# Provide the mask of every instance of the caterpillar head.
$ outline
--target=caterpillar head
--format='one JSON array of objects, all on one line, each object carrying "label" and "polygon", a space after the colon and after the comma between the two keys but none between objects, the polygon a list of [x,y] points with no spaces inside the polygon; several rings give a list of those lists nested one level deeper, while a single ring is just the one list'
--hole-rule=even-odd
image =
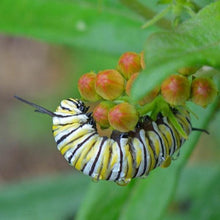
[{"label": "caterpillar head", "polygon": [[81,101],[81,100],[70,98],[67,99],[62,101],[60,105],[57,109],[56,111],[58,112],[63,111],[67,111],[77,113],[86,113],[88,111],[89,107],[86,107],[84,103],[84,102]]}]

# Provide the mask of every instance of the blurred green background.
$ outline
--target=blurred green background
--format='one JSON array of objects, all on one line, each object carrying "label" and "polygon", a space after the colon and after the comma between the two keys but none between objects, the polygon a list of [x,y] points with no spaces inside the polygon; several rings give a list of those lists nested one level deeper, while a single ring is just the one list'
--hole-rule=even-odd
[{"label": "blurred green background", "polygon": [[[45,219],[49,220],[70,219],[98,219],[89,209],[94,205],[93,212],[98,212],[101,219],[125,219],[130,206],[125,202],[130,199],[133,185],[124,187],[118,186],[112,183],[93,183],[90,178],[79,173],[69,166],[57,150],[51,131],[52,120],[44,115],[34,113],[32,108],[17,101],[13,96],[17,95],[50,109],[54,110],[62,99],[70,97],[79,97],[76,85],[78,80],[81,75],[92,70],[97,71],[105,69],[115,68],[120,54],[127,51],[141,52],[148,35],[162,27],[153,26],[148,30],[141,31],[140,26],[144,20],[139,14],[135,13],[119,1],[93,1],[89,2],[71,1],[29,1],[16,0],[12,6],[12,2],[3,0],[0,4],[0,29],[2,33],[0,37],[0,116],[1,120],[0,127],[0,219]],[[152,193],[152,204],[156,204],[168,200],[161,210],[155,205],[150,208],[153,213],[161,212],[150,219],[220,219],[219,205],[220,201],[220,173],[219,169],[220,141],[220,113],[219,108],[212,118],[207,129],[211,135],[202,134],[197,145],[190,158],[180,175],[178,182],[177,191],[173,188],[171,199]],[[134,212],[137,219],[148,219],[148,215],[143,208],[134,207]],[[158,188],[163,184],[163,178],[172,166],[162,175],[157,177]],[[151,0],[148,8],[154,12],[160,9]],[[150,183],[151,174],[149,179],[139,180],[138,184],[145,181]],[[133,198],[134,201],[143,198],[138,196]],[[92,198],[96,197],[100,199],[95,203]],[[137,192],[143,196],[143,191]],[[28,6],[31,10],[27,12]],[[172,164],[174,168],[176,161]],[[87,31],[87,27],[92,29]],[[179,157],[183,156],[183,151]]]}]

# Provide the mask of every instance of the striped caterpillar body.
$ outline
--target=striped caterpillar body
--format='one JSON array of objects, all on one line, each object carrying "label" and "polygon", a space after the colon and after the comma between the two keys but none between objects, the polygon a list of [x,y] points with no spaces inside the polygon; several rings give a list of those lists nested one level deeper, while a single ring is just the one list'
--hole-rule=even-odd
[{"label": "striped caterpillar body", "polygon": [[[82,101],[70,98],[62,101],[60,105],[54,113],[48,111],[43,108],[39,110],[39,105],[37,111],[48,114],[53,117],[53,133],[58,149],[70,165],[74,166],[78,170],[91,177],[96,180],[106,180],[113,181],[119,184],[126,184],[133,178],[147,176],[149,172],[159,166],[172,157],[174,153],[178,151],[183,144],[185,140],[174,127],[167,117],[160,114],[154,122],[149,116],[141,117],[134,131],[124,133],[113,131],[110,138],[100,136],[97,131],[95,122],[91,113],[87,113],[88,109]],[[177,120],[187,135],[189,135],[192,129],[189,114],[185,109],[180,110],[172,109]]]}]

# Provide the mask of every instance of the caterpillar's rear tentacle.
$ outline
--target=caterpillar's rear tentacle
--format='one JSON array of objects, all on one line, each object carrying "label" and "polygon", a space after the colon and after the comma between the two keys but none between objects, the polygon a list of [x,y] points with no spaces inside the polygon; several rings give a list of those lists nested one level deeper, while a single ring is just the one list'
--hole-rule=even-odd
[{"label": "caterpillar's rear tentacle", "polygon": [[199,128],[196,128],[192,127],[192,131],[198,131],[203,132],[209,135],[209,132],[207,130]]},{"label": "caterpillar's rear tentacle", "polygon": [[[97,132],[94,120],[91,114],[86,113],[88,109],[83,102],[72,99],[62,100],[61,104],[53,114],[53,132],[57,146],[68,162],[77,169],[97,180],[101,179],[113,181],[122,184],[128,183],[132,178],[148,175],[151,170],[161,165],[168,157],[172,157],[174,153],[178,151],[185,140],[181,136],[169,120],[169,119],[160,114],[155,122],[149,116],[141,118],[134,131],[123,133],[115,131],[114,130],[110,138],[100,136]],[[175,116],[185,132],[189,135],[192,129],[187,111],[181,113],[174,109]]]}]

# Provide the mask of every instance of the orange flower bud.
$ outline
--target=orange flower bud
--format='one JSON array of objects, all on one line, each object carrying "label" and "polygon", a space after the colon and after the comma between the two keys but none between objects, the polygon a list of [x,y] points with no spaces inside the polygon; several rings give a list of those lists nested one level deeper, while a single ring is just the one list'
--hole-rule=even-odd
[{"label": "orange flower bud", "polygon": [[126,85],[126,93],[129,97],[130,95],[131,88],[133,84],[133,83],[139,74],[140,73],[135,73],[132,75],[131,76],[127,82]]},{"label": "orange flower bud", "polygon": [[122,132],[127,132],[133,130],[134,130],[135,127],[139,119],[138,114],[134,106],[128,103],[124,102],[113,107],[109,112],[108,117],[110,125],[115,129]]},{"label": "orange flower bud", "polygon": [[172,105],[181,105],[185,104],[185,101],[189,98],[190,92],[190,85],[189,81],[186,77],[179,75],[171,75],[170,77],[163,81],[161,88],[161,91],[162,95],[167,102]]},{"label": "orange flower bud", "polygon": [[145,69],[146,68],[146,64],[144,58],[144,53],[143,50],[140,54],[140,58],[142,58],[140,60],[142,69]]},{"label": "orange flower bud", "polygon": [[199,68],[199,67],[192,66],[190,67],[184,67],[179,69],[178,72],[179,73],[185,76],[189,76],[195,73]]},{"label": "orange flower bud", "polygon": [[132,74],[136,73],[142,70],[142,65],[144,65],[143,62],[143,58],[141,63],[141,56],[139,54],[132,52],[127,52],[123,54],[122,54],[120,58],[119,57],[118,67],[117,67],[120,73],[122,73],[125,78],[128,79],[130,78]]},{"label": "orange flower bud", "polygon": [[214,99],[217,95],[217,88],[212,79],[211,79],[207,77],[201,77],[193,80],[191,87],[191,92],[192,100],[194,103],[203,107],[206,107],[209,103],[213,102]]},{"label": "orange flower bud", "polygon": [[100,126],[102,128],[108,128],[110,125],[108,120],[108,116],[109,110],[115,105],[111,102],[107,101],[102,101],[104,102],[101,102],[94,108],[93,112],[93,116],[95,120]]},{"label": "orange flower bud", "polygon": [[124,89],[125,80],[124,79],[118,71],[111,69],[107,70],[105,70],[100,72],[97,74],[96,85],[96,92],[102,97],[107,100],[113,100],[120,96],[123,93]]},{"label": "orange flower bud", "polygon": [[97,94],[95,88],[96,74],[94,72],[90,72],[81,76],[78,82],[78,89],[82,98],[86,100],[94,102],[100,99],[100,98]]}]

